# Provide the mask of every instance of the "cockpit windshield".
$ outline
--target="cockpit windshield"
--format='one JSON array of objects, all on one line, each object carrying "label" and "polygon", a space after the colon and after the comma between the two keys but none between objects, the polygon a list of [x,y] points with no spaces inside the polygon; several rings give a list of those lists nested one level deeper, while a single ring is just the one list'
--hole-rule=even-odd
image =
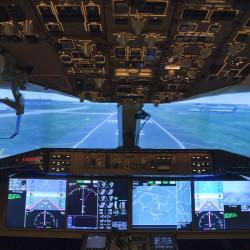
[{"label": "cockpit windshield", "polygon": [[198,149],[220,149],[248,156],[250,156],[250,139],[249,135],[250,127],[250,92],[242,92],[244,93],[221,94],[208,97],[202,97],[186,101],[160,105],[157,109],[150,105],[145,105],[144,110],[150,114],[151,118],[141,131],[140,144],[142,148],[149,148]]},{"label": "cockpit windshield", "polygon": [[[37,149],[43,147],[66,148],[114,148],[118,147],[118,131],[117,104],[113,103],[94,103],[88,102],[80,103],[79,99],[55,93],[51,93],[31,91],[23,91],[25,102],[25,112],[20,121],[20,126],[17,131],[16,115],[14,111],[6,106],[0,103],[0,158],[27,151]],[[139,144],[140,148],[186,149],[221,149],[248,156],[250,156],[250,139],[249,135],[250,127],[250,92],[243,92],[241,93],[223,93],[206,97],[201,97],[185,101],[167,104],[162,104],[158,107],[155,107],[151,104],[145,104],[143,109],[152,116],[146,123],[140,131]],[[11,95],[11,90],[0,89],[1,96],[7,97]],[[145,122],[142,119],[141,126]]]},{"label": "cockpit windshield", "polygon": [[[102,103],[92,103],[88,102],[80,103],[78,99],[54,93],[49,93],[25,91],[23,93],[25,100],[25,112],[22,116],[20,125],[19,132],[14,138],[10,138],[13,134],[16,128],[16,115],[14,111],[0,103],[0,158],[15,154],[44,147],[65,148],[116,148],[118,144],[117,117],[117,111],[116,104]],[[1,90],[1,94],[5,92],[5,96],[11,96],[10,91],[6,90]]]}]

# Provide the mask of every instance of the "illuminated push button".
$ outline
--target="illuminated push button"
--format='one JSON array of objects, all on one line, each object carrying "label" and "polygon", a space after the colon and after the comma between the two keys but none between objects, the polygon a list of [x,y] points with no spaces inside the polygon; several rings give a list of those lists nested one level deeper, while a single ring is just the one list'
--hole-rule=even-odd
[{"label": "illuminated push button", "polygon": [[147,167],[147,163],[145,159],[141,159],[140,166],[140,168],[145,169]]},{"label": "illuminated push button", "polygon": [[90,164],[90,168],[95,168],[95,159],[91,159]]},{"label": "illuminated push button", "polygon": [[150,162],[150,168],[153,169],[155,168],[155,162],[156,161],[152,160]]},{"label": "illuminated push button", "polygon": [[164,165],[160,166],[159,165],[158,170],[170,170],[170,166],[165,166],[167,165],[163,166]]},{"label": "illuminated push button", "polygon": [[97,169],[98,168],[102,168],[102,161],[100,160],[98,160],[96,164]]},{"label": "illuminated push button", "polygon": [[133,164],[132,168],[133,166],[133,169],[135,169],[139,166],[137,164]]},{"label": "illuminated push button", "polygon": [[126,169],[130,169],[130,163],[129,162],[125,162],[125,167]]}]

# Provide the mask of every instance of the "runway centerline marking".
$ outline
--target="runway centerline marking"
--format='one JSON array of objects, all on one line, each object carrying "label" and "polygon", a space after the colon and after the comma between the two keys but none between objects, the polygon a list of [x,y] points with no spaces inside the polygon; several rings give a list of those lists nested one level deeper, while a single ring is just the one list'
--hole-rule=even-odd
[{"label": "runway centerline marking", "polygon": [[92,134],[100,127],[106,122],[113,116],[117,113],[113,113],[104,120],[100,123],[94,128],[86,135],[77,143],[70,148],[76,148],[82,143]]},{"label": "runway centerline marking", "polygon": [[181,149],[185,149],[185,148],[184,144],[180,141],[170,132],[163,127],[157,122],[151,118],[150,120],[163,131],[177,143]]}]

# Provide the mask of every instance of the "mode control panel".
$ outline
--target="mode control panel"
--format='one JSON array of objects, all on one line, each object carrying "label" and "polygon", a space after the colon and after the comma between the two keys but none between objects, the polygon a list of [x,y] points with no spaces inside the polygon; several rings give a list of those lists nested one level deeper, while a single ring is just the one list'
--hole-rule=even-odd
[{"label": "mode control panel", "polygon": [[174,165],[176,161],[176,156],[173,154],[157,154],[155,155],[143,153],[109,153],[111,154],[105,153],[90,153],[92,154],[87,154],[84,160],[86,168],[95,169],[135,169],[133,170],[139,169],[143,170],[148,169],[167,170],[165,171],[170,170],[170,166]]},{"label": "mode control panel", "polygon": [[151,155],[153,154],[141,153],[129,153],[121,154],[115,153],[117,154],[110,155],[109,159],[110,163],[110,168],[123,169],[146,170],[164,170],[169,171],[171,167],[175,164],[176,160],[176,155],[174,154],[164,154],[166,153]]},{"label": "mode control panel", "polygon": [[114,174],[177,174],[186,174],[190,175],[195,174],[208,174],[213,173],[212,167],[212,155],[208,152],[189,152],[160,150],[144,151],[146,150],[136,151],[131,151],[109,150],[104,151],[92,150],[86,151],[74,151],[70,152],[62,151],[51,152],[49,159],[49,172],[56,173],[83,174],[95,173]]},{"label": "mode control panel", "polygon": [[72,153],[62,152],[55,152],[50,154],[49,167],[48,171],[52,173],[69,173],[71,169],[71,163]]},{"label": "mode control panel", "polygon": [[204,154],[200,153],[198,154],[191,154],[191,159],[192,173],[195,174],[199,175],[202,174],[212,174],[212,158],[210,154]]}]

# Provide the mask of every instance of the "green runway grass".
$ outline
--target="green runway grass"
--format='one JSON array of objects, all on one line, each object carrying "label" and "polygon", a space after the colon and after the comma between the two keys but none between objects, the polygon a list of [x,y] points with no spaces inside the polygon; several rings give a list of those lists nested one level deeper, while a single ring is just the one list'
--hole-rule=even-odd
[{"label": "green runway grass", "polygon": [[[235,105],[228,105],[222,108],[215,106],[188,104],[170,104],[172,105],[167,105],[157,108],[150,106],[146,106],[146,111],[150,113],[153,119],[157,120],[162,126],[166,128],[170,127],[170,130],[176,131],[176,137],[180,139],[187,148],[213,148],[222,149],[245,155],[250,156],[250,106],[239,105],[235,112],[232,111]],[[182,139],[183,135],[190,135],[194,141],[187,140],[189,138]],[[156,146],[157,142],[153,141],[152,143],[152,147]],[[193,145],[197,139],[199,144]],[[202,111],[197,111],[197,107]]]},{"label": "green runway grass", "polygon": [[[116,113],[116,105],[110,104],[99,105],[77,103],[75,104],[64,102],[40,102],[40,104],[36,103],[29,103],[26,107],[25,113],[22,118],[19,135],[12,139],[4,140],[0,140],[0,157],[35,149],[43,147],[71,147],[87,134],[91,130],[105,119],[112,113]],[[6,110],[4,113],[0,111],[0,137],[7,137],[14,133],[15,127],[15,122],[16,118],[14,115],[10,117],[1,117],[2,114],[6,114]],[[75,108],[79,110],[60,111],[67,109],[73,109]],[[48,113],[39,113],[41,111],[46,111],[47,109]],[[39,112],[36,114],[29,114],[29,112]],[[9,111],[10,115],[15,112]],[[115,147],[118,145],[111,145],[111,147]],[[115,130],[112,135],[112,137],[115,133]]]}]

